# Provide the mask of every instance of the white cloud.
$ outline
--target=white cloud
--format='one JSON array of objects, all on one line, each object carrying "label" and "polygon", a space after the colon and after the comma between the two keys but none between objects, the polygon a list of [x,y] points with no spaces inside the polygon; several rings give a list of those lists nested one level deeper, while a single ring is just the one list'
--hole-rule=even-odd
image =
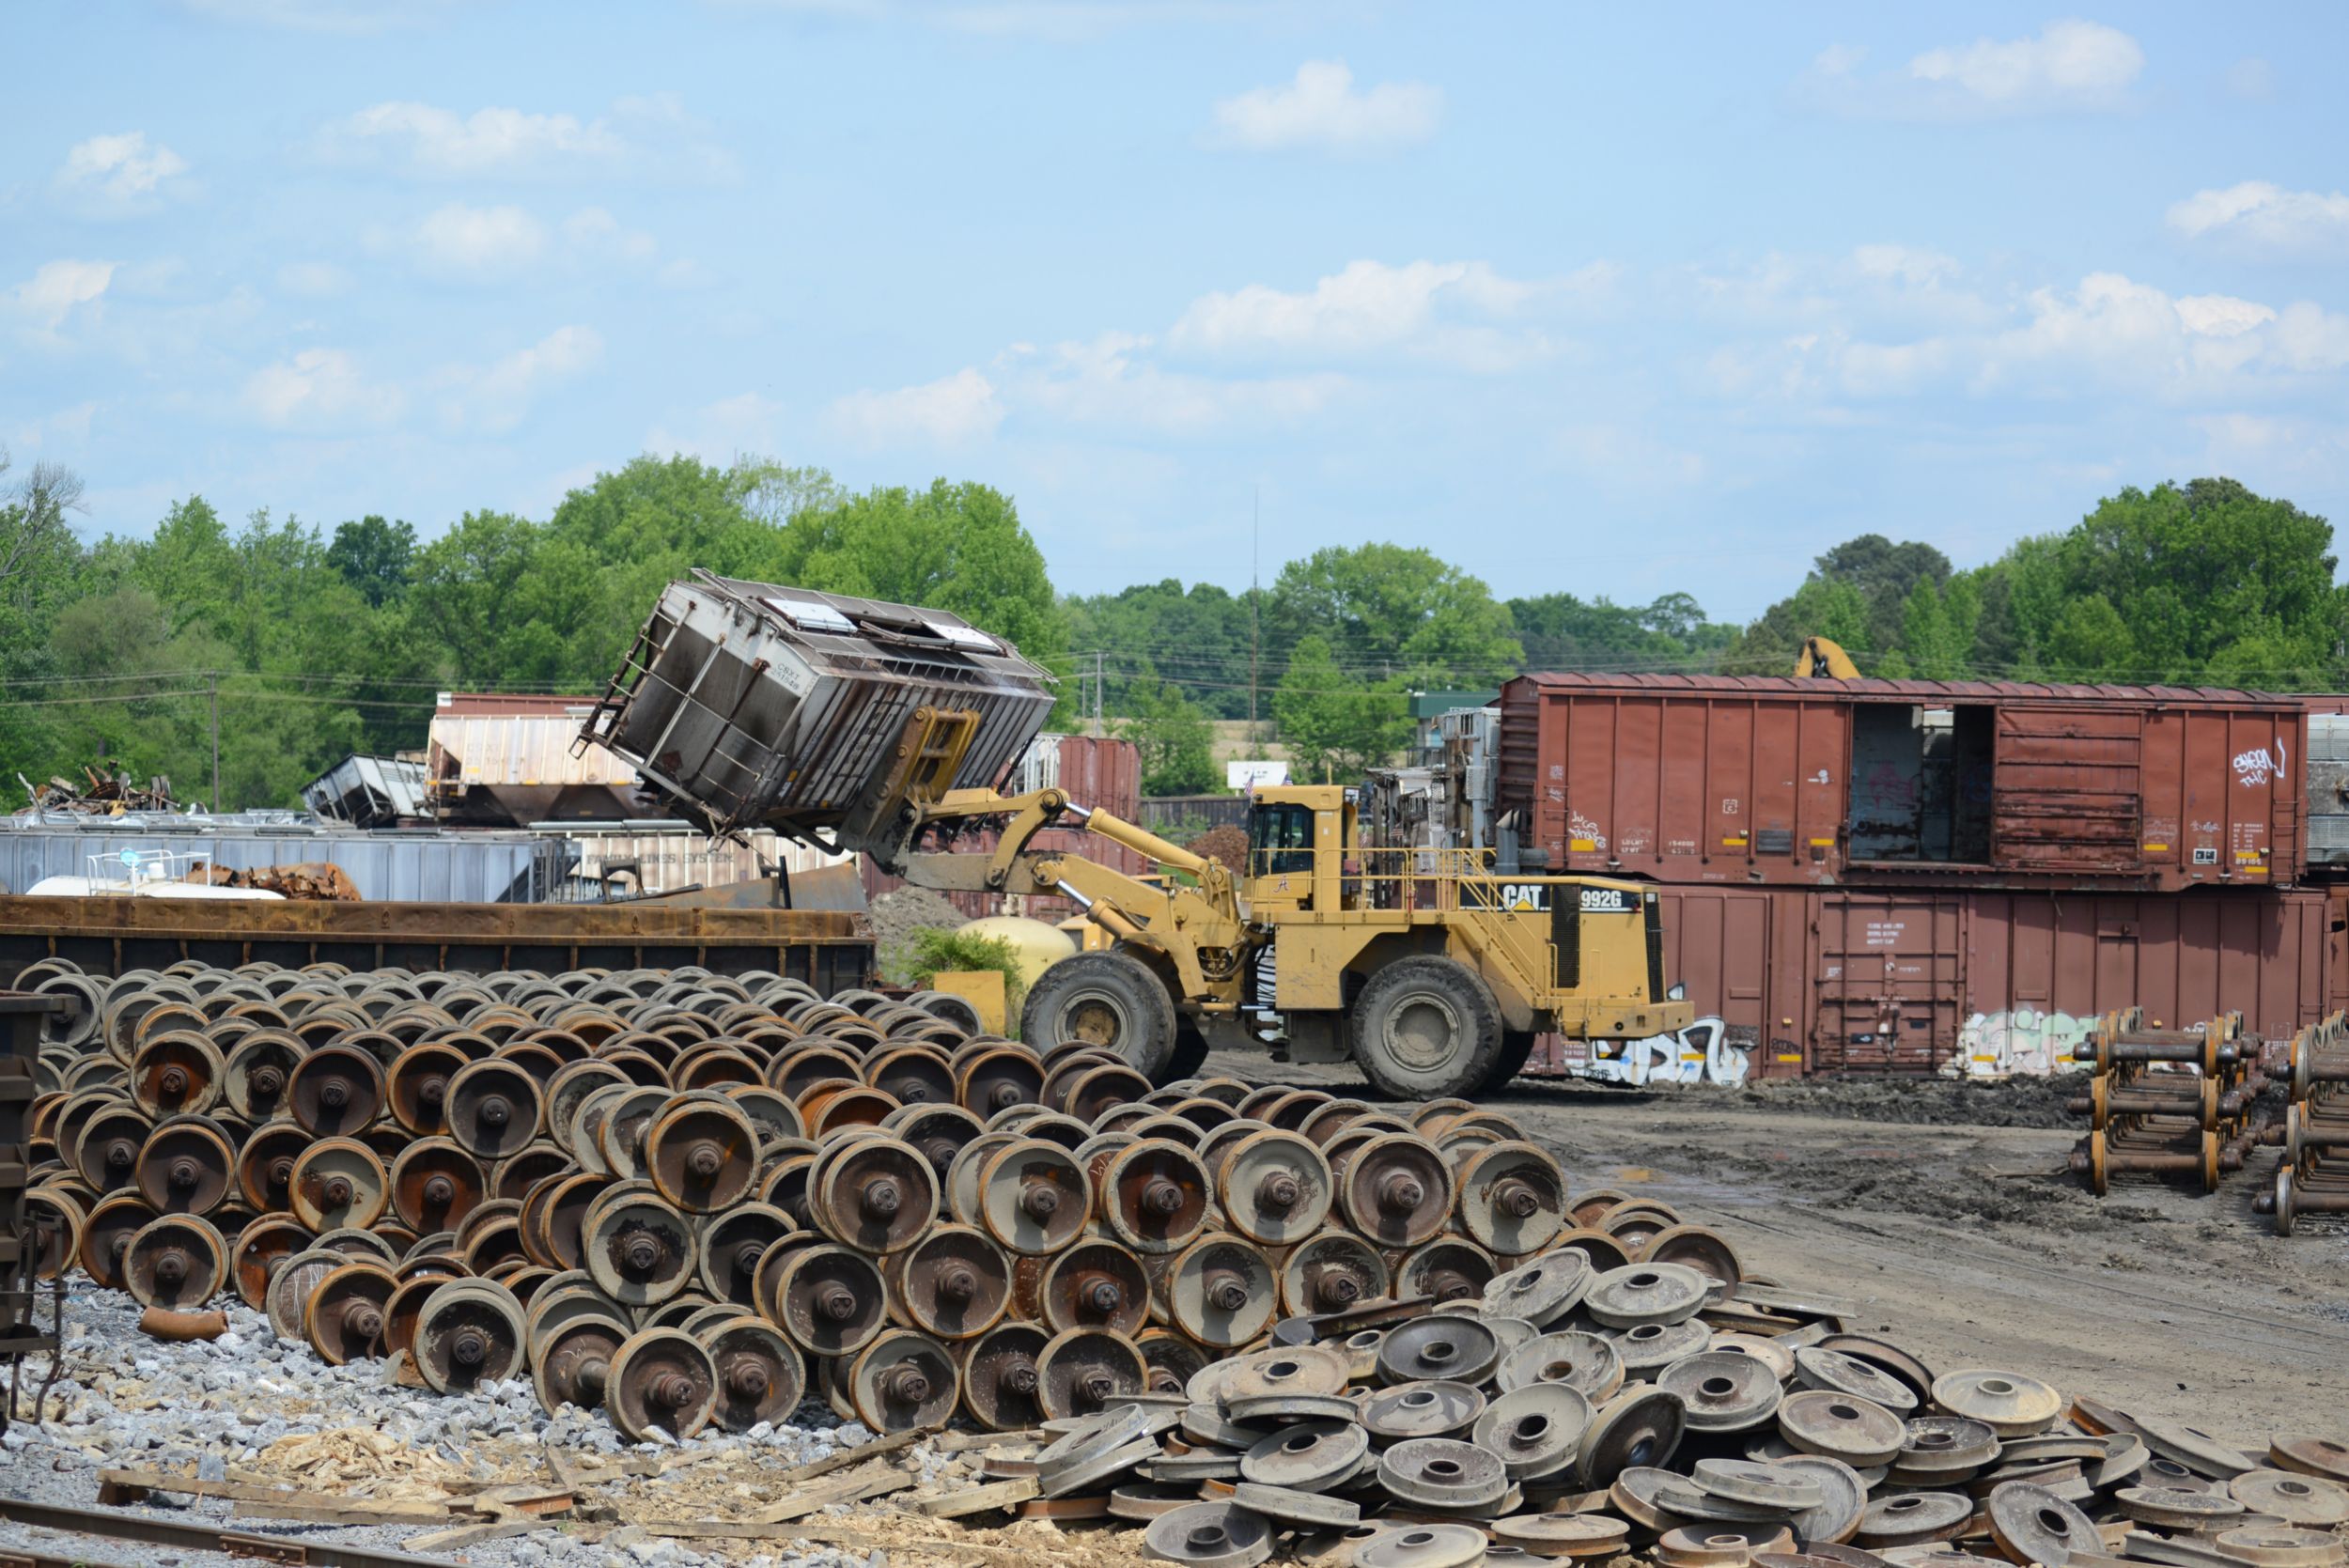
[{"label": "white cloud", "polygon": [[1909,63],[1909,74],[1921,81],[1948,84],[1989,103],[2004,106],[2101,105],[2113,101],[2138,76],[2146,62],[2142,49],[2130,35],[2099,23],[2075,20],[2053,23],[2035,37],[2005,41],[1983,39],[1962,47],[1941,47],[1919,55]]},{"label": "white cloud", "polygon": [[443,424],[452,430],[502,433],[519,425],[537,396],[552,383],[577,376],[592,367],[601,357],[603,343],[599,334],[584,325],[568,325],[554,331],[531,347],[517,351],[482,369],[460,367],[445,374],[443,380],[450,392],[441,407]]},{"label": "white cloud", "polygon": [[1178,349],[1214,353],[1274,352],[1348,355],[1397,349],[1478,371],[1504,370],[1550,351],[1549,339],[1529,327],[1496,327],[1544,296],[1596,292],[1613,282],[1614,269],[1598,263],[1564,279],[1530,283],[1504,277],[1486,263],[1417,261],[1399,266],[1359,259],[1303,291],[1286,291],[1259,284],[1201,296],[1185,311],[1169,334]]},{"label": "white cloud", "polygon": [[72,146],[54,179],[58,190],[71,196],[102,199],[113,204],[128,204],[152,197],[189,170],[188,163],[171,148],[159,143],[150,145],[143,131],[96,135]]},{"label": "white cloud", "polygon": [[480,0],[179,0],[183,8],[222,21],[310,32],[366,35],[445,17]]},{"label": "white cloud", "polygon": [[1218,429],[1292,425],[1324,410],[1349,387],[1346,377],[1327,372],[1286,377],[1218,379],[1168,370],[1150,358],[1151,337],[1111,332],[1088,341],[1061,343],[1047,352],[1018,344],[997,362],[1006,395],[1016,407],[1032,408],[1074,424],[1107,425],[1172,435],[1193,435]]},{"label": "white cloud", "polygon": [[528,211],[515,206],[475,207],[455,202],[434,210],[419,224],[411,241],[415,257],[425,271],[458,281],[514,276],[534,268],[547,250],[545,226]]},{"label": "white cloud", "polygon": [[992,382],[974,367],[969,367],[928,383],[884,391],[861,390],[834,400],[827,414],[827,425],[847,439],[869,448],[911,444],[940,447],[970,446],[991,438],[1006,412]]},{"label": "white cloud", "polygon": [[17,426],[8,443],[21,454],[37,452],[54,443],[78,445],[87,441],[92,422],[100,405],[94,400],[86,400]]},{"label": "white cloud", "polygon": [[2053,22],[2032,36],[2011,39],[1980,39],[1968,44],[1940,46],[1917,54],[1901,70],[1865,74],[1865,49],[1836,44],[1813,58],[1805,82],[1812,94],[1843,112],[1908,117],[1955,117],[2112,110],[2126,106],[2129,89],[2142,72],[2146,55],[2135,38],[2108,24],[2076,19]]},{"label": "white cloud", "polygon": [[649,261],[658,251],[658,243],[649,233],[625,228],[608,210],[597,206],[579,210],[563,222],[563,237],[578,253],[636,262]]},{"label": "white cloud", "polygon": [[2286,190],[2270,182],[2253,180],[2220,189],[2206,189],[2170,206],[2166,218],[2170,228],[2188,239],[2208,239],[2235,243],[2248,250],[2294,256],[2337,255],[2349,251],[2349,194]]},{"label": "white cloud", "polygon": [[676,420],[654,426],[646,438],[646,448],[656,453],[686,453],[722,467],[743,454],[774,452],[785,444],[778,439],[785,406],[755,392],[744,392],[689,411]]},{"label": "white cloud", "polygon": [[1434,135],[1443,104],[1440,89],[1422,83],[1385,83],[1358,92],[1350,69],[1340,59],[1304,62],[1289,84],[1252,89],[1216,103],[1209,138],[1213,145],[1252,150],[1275,150],[1306,147],[1345,153],[1425,142]]},{"label": "white cloud", "polygon": [[286,263],[279,268],[276,276],[279,288],[285,293],[304,298],[325,298],[344,293],[350,287],[352,280],[344,269],[330,263],[316,261]]},{"label": "white cloud", "polygon": [[532,114],[511,108],[484,108],[468,116],[417,101],[387,101],[357,112],[322,132],[321,146],[329,154],[364,162],[371,155],[413,174],[443,178],[535,171],[567,159],[609,160],[619,152],[620,143],[600,122],[586,123],[566,114]]},{"label": "white cloud", "polygon": [[334,429],[384,426],[397,421],[406,403],[398,388],[366,380],[351,355],[341,349],[310,349],[253,373],[243,388],[243,404],[265,424],[276,428]]},{"label": "white cloud", "polygon": [[391,101],[373,105],[321,127],[313,143],[316,155],[334,164],[375,167],[420,179],[520,179],[620,174],[724,178],[732,173],[732,161],[710,140],[708,129],[670,94],[621,98],[604,114],[588,118],[563,112],[543,113],[494,105],[467,113],[415,101]]},{"label": "white cloud", "polygon": [[105,294],[118,267],[116,262],[63,259],[43,263],[29,279],[12,291],[18,305],[46,330],[54,332],[75,308],[97,301]]}]

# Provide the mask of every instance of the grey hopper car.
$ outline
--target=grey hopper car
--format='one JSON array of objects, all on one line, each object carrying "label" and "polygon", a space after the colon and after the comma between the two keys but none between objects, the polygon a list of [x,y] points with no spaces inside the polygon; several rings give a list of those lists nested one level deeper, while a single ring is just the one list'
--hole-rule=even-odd
[{"label": "grey hopper car", "polygon": [[977,713],[975,732],[951,781],[954,788],[993,787],[1040,730],[1054,702],[1050,675],[1003,641],[942,612],[730,579],[698,570],[667,587],[582,734],[629,760],[681,814],[717,832],[760,825],[825,847],[865,847],[856,813],[885,794],[916,712],[924,707]]}]

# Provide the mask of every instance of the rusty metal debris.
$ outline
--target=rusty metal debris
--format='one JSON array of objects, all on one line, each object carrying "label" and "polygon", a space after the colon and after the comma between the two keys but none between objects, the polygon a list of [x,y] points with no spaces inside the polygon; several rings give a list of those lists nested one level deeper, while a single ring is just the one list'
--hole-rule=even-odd
[{"label": "rusty metal debris", "polygon": [[110,769],[85,765],[80,781],[54,775],[38,786],[18,774],[29,800],[16,815],[59,812],[82,815],[117,815],[137,812],[173,813],[182,808],[174,797],[170,779],[162,775],[152,776],[143,785],[118,768]]},{"label": "rusty metal debris", "polygon": [[2349,1020],[2338,1012],[2296,1033],[2289,1048],[2288,1102],[2280,1133],[2282,1155],[2269,1189],[2255,1198],[2255,1207],[2271,1216],[2276,1234],[2289,1236],[2304,1216],[2349,1214]]}]

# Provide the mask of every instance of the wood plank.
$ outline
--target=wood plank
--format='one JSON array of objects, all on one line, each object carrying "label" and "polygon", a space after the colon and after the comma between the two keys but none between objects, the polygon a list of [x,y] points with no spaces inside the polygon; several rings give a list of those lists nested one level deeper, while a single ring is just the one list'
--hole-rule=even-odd
[{"label": "wood plank", "polygon": [[956,1518],[991,1510],[1008,1508],[1041,1495],[1040,1482],[1034,1477],[1020,1477],[997,1482],[940,1496],[916,1500],[913,1505],[916,1512],[933,1518]]}]

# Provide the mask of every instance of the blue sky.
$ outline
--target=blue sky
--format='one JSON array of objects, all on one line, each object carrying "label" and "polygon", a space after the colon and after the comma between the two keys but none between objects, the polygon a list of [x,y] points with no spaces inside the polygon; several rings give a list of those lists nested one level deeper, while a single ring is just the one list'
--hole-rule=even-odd
[{"label": "blue sky", "polygon": [[1185,0],[678,0],[667,6],[475,0],[213,0],[26,4],[4,23],[16,69],[0,105],[0,442],[84,474],[93,531],[145,532],[178,496],[334,522],[376,510],[436,533],[469,508],[546,514],[567,488],[643,450],[769,454],[863,483],[974,477],[1012,492],[1064,588],[1086,593],[1169,576],[1246,584],[1252,499],[1261,497],[1264,572],[1322,545],[1382,539],[1431,547],[1508,595],[1563,589],[1635,600],[1684,588],[1721,617],[1757,613],[1826,546],[1868,529],[1936,541],[1962,565],[2075,520],[2117,487],[2220,472],[2339,518],[2349,474],[2349,114],[2334,80],[2349,23],[2340,8],[1657,8]]}]

